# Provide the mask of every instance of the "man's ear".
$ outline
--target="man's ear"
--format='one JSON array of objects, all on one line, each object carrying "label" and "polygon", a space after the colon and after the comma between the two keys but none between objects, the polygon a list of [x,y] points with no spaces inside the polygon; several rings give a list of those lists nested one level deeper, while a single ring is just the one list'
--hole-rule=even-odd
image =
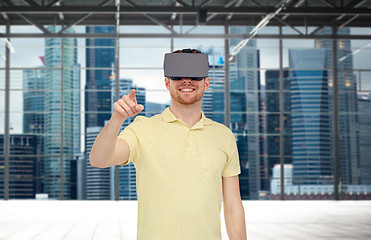
[{"label": "man's ear", "polygon": [[207,90],[210,85],[210,80],[207,76],[207,78],[205,78],[205,90]]},{"label": "man's ear", "polygon": [[165,85],[168,90],[170,89],[170,79],[167,77],[166,76],[164,82],[165,80]]}]

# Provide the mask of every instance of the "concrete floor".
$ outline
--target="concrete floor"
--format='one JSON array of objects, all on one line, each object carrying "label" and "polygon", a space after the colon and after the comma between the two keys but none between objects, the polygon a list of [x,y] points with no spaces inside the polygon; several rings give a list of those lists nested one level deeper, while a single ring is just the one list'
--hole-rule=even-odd
[{"label": "concrete floor", "polygon": [[[75,240],[95,239],[94,240],[136,239],[137,201],[32,201],[11,200],[9,201],[0,201],[0,240],[22,240],[35,239],[56,240],[60,239]],[[329,239],[371,239],[371,201],[243,201],[245,210],[248,240],[261,240],[282,239],[286,240]],[[228,239],[225,228],[224,218],[222,213],[222,232],[223,240]]]}]

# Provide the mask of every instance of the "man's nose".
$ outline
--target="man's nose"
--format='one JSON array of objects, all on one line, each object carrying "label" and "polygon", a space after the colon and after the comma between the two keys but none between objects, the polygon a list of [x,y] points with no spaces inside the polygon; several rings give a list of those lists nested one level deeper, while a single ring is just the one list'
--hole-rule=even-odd
[{"label": "man's nose", "polygon": [[189,82],[190,84],[192,82],[191,78],[182,78],[182,82],[185,83]]}]

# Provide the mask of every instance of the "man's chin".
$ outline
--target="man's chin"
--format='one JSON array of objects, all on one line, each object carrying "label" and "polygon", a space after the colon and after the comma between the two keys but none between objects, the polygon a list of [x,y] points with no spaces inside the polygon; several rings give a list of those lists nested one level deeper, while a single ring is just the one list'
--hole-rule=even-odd
[{"label": "man's chin", "polygon": [[186,99],[178,98],[177,100],[176,98],[176,102],[177,102],[184,105],[191,105],[197,102],[197,99],[194,98],[190,99]]},{"label": "man's chin", "polygon": [[182,100],[178,101],[180,104],[187,105],[191,105],[197,102],[198,101],[187,101]]},{"label": "man's chin", "polygon": [[180,104],[186,105],[190,105],[194,104],[199,101],[202,100],[202,96],[199,100],[197,96],[183,96],[175,94],[171,94],[172,99],[176,102]]}]

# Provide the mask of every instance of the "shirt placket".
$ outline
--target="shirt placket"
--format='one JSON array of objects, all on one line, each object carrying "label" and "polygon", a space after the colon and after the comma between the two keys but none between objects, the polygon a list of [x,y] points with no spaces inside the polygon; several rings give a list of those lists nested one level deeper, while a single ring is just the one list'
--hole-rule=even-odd
[{"label": "shirt placket", "polygon": [[190,163],[193,162],[195,162],[197,149],[196,150],[196,145],[194,139],[194,130],[188,128],[186,131],[186,138],[185,145],[186,152],[185,150],[186,161]]}]

